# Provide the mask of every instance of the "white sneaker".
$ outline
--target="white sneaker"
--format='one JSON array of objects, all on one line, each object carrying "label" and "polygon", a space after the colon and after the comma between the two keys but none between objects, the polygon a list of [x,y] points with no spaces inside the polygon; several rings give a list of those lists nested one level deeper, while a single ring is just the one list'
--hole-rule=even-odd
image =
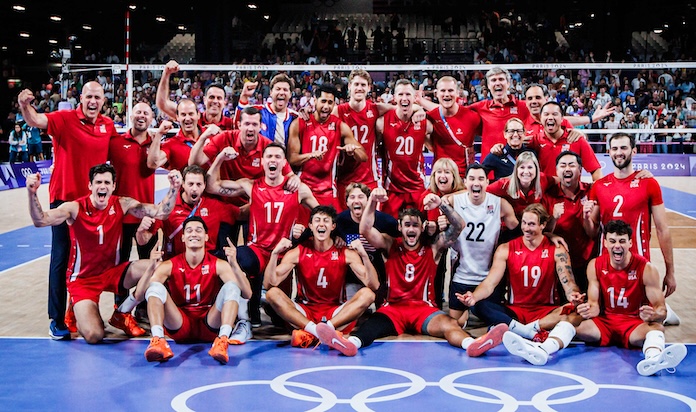
[{"label": "white sneaker", "polygon": [[245,343],[252,338],[252,330],[250,322],[247,320],[239,320],[236,324],[233,330],[228,339],[229,344],[236,345],[240,345]]},{"label": "white sneaker", "polygon": [[685,357],[687,353],[686,345],[680,343],[671,345],[663,350],[658,356],[640,361],[637,366],[638,373],[643,376],[650,376],[664,369],[675,368]]},{"label": "white sneaker", "polygon": [[669,304],[665,303],[666,308],[667,310],[667,314],[665,320],[663,321],[663,325],[668,326],[675,326],[680,324],[680,319],[678,315],[672,309]]},{"label": "white sneaker", "polygon": [[540,343],[533,342],[522,337],[512,332],[508,331],[503,334],[503,343],[507,350],[512,354],[521,357],[533,365],[539,366],[547,364],[548,359],[548,354],[542,348]]}]

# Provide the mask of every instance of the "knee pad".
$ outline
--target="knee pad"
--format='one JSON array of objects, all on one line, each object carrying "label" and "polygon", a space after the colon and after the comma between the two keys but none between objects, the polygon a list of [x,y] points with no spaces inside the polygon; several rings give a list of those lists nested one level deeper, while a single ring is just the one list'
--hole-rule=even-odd
[{"label": "knee pad", "polygon": [[155,297],[161,300],[162,304],[166,303],[168,294],[166,289],[164,285],[160,282],[151,282],[145,294],[146,302],[151,297]]},{"label": "knee pad", "polygon": [[221,312],[225,303],[229,301],[234,301],[238,302],[241,307],[241,290],[234,282],[230,281],[224,284],[218,294],[216,300],[215,304],[217,309]]},{"label": "knee pad", "polygon": [[549,337],[555,337],[562,341],[563,344],[562,349],[568,346],[572,340],[576,333],[575,327],[570,323],[566,321],[561,321],[553,328],[549,334]]}]

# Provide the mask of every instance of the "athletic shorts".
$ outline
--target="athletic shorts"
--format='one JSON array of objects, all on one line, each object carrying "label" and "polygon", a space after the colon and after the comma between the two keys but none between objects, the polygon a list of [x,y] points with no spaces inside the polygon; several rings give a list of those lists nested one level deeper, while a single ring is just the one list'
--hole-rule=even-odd
[{"label": "athletic shorts", "polygon": [[167,335],[177,342],[201,341],[206,342],[213,342],[218,335],[220,329],[215,329],[209,326],[206,318],[210,307],[205,306],[188,309],[179,308],[182,318],[182,326],[177,330],[166,330]]},{"label": "athletic shorts", "polygon": [[627,348],[631,347],[629,338],[632,332],[639,326],[645,322],[637,316],[625,315],[614,315],[608,314],[593,318],[592,320],[600,331],[601,337],[599,343],[591,343],[591,345],[608,346],[617,346]]},{"label": "athletic shorts", "polygon": [[433,317],[441,314],[446,315],[444,312],[424,301],[410,301],[396,304],[386,303],[376,311],[385,315],[393,322],[398,335],[408,332],[419,334],[427,335],[427,324]]},{"label": "athletic shorts", "polygon": [[265,249],[261,248],[254,244],[247,245],[257,257],[259,262],[259,272],[262,277],[269,260],[270,260],[271,252]]},{"label": "athletic shorts", "polygon": [[461,311],[465,311],[470,308],[456,298],[456,293],[463,294],[470,291],[472,292],[476,289],[477,285],[468,285],[460,283],[455,282],[451,282],[449,290],[449,308],[453,310]]},{"label": "athletic shorts", "polygon": [[72,303],[74,304],[82,300],[90,300],[98,304],[100,296],[102,292],[111,292],[117,294],[125,291],[122,284],[122,280],[131,262],[124,262],[104,272],[97,276],[85,277],[78,277],[74,280],[67,279],[67,287]]},{"label": "athletic shorts", "polygon": [[388,201],[382,204],[382,212],[387,213],[398,219],[399,212],[403,209],[412,207],[419,210],[421,209],[418,204],[418,198],[424,189],[417,193],[388,192]]},{"label": "athletic shorts", "polygon": [[[323,318],[330,320],[342,309],[344,304],[339,305],[329,304],[306,304],[298,302],[294,302],[296,307],[306,318],[315,323],[321,322]],[[351,322],[339,330],[345,334],[348,334],[355,327],[357,320]]]},{"label": "athletic shorts", "polygon": [[513,317],[519,322],[523,324],[530,323],[543,318],[560,306],[550,305],[524,306],[518,305],[506,305],[507,308],[514,313]]}]

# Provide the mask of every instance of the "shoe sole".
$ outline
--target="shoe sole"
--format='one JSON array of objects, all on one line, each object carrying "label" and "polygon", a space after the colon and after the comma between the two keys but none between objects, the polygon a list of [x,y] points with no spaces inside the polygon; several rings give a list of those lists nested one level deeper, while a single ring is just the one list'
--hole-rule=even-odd
[{"label": "shoe sole", "polygon": [[56,334],[52,331],[50,327],[49,328],[49,336],[50,336],[52,340],[60,341],[61,340],[71,340],[71,333],[68,329],[65,334]]},{"label": "shoe sole", "polygon": [[174,355],[170,355],[166,356],[160,353],[149,353],[151,354],[146,353],[145,356],[147,361],[150,362],[164,362],[172,358],[173,356]]},{"label": "shoe sole", "polygon": [[344,338],[339,337],[336,331],[326,324],[321,323],[318,324],[316,329],[320,342],[327,345],[332,348],[337,350],[345,356],[351,357],[357,355],[357,347],[351,342]]},{"label": "shoe sole", "polygon": [[649,376],[665,369],[675,368],[687,355],[687,349],[685,345],[681,344],[673,344],[663,350],[661,354],[655,359],[645,359],[639,362],[637,366],[637,369],[640,375],[645,376]]},{"label": "shoe sole", "polygon": [[211,354],[209,351],[209,355],[214,359],[220,363],[224,365],[228,363],[229,359],[229,358],[219,353]]},{"label": "shoe sole", "polygon": [[531,345],[520,336],[512,332],[506,332],[503,336],[503,343],[509,353],[521,357],[531,364],[537,366],[541,366],[546,364],[548,360],[548,355],[540,348]]},{"label": "shoe sole", "polygon": [[485,334],[472,342],[467,349],[467,355],[471,357],[477,357],[482,355],[489,350],[499,345],[502,341],[504,333],[508,331],[508,325],[503,323],[493,326],[486,334]]}]

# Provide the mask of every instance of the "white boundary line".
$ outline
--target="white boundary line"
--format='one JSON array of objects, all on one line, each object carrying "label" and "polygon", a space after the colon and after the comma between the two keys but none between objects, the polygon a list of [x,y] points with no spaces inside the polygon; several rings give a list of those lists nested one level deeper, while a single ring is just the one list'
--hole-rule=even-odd
[{"label": "white boundary line", "polygon": [[50,256],[50,254],[47,254],[31,260],[12,267],[8,268],[4,270],[0,271],[0,276],[4,275],[7,272],[27,265]]}]

